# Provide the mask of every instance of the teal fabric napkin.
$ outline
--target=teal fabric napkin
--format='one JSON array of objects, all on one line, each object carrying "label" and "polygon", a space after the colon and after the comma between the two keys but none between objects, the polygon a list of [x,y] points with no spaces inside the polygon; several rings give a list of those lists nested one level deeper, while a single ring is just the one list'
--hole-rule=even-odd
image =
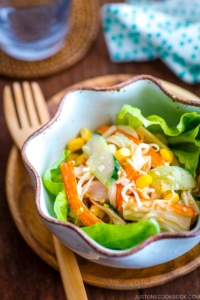
[{"label": "teal fabric napkin", "polygon": [[186,82],[191,84],[200,82],[200,0],[162,0],[158,1],[148,0],[127,0],[127,3],[110,4],[104,5],[101,12],[103,28],[106,42],[111,60],[114,62],[145,61],[159,58],[181,79]]}]

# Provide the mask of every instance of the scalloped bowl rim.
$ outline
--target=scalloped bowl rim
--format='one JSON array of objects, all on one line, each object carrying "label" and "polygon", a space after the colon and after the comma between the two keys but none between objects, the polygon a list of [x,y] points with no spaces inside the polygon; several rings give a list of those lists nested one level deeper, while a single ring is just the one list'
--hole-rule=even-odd
[{"label": "scalloped bowl rim", "polygon": [[41,185],[41,179],[39,175],[33,166],[29,161],[26,155],[26,149],[30,141],[42,133],[47,129],[54,124],[59,117],[63,106],[69,94],[75,91],[92,91],[101,92],[112,91],[116,91],[129,85],[137,81],[142,80],[149,80],[153,82],[170,98],[174,101],[187,105],[193,106],[200,107],[200,100],[187,100],[174,95],[166,89],[158,79],[150,75],[139,75],[131,78],[121,83],[114,86],[108,87],[100,87],[81,86],[73,88],[66,93],[62,98],[58,106],[57,110],[55,114],[50,120],[50,121],[28,137],[23,146],[21,152],[23,162],[29,173],[33,175],[36,183],[35,188],[35,201],[37,210],[41,218],[48,223],[52,223],[56,225],[67,227],[73,230],[91,247],[99,253],[104,255],[108,257],[122,257],[130,255],[139,251],[148,245],[156,241],[161,240],[175,238],[179,239],[195,237],[200,235],[200,219],[198,221],[196,227],[199,227],[198,231],[195,227],[193,230],[186,232],[165,232],[157,234],[148,238],[144,241],[138,245],[129,249],[123,250],[115,250],[106,248],[102,246],[96,242],[88,236],[76,226],[71,223],[62,221],[46,216],[41,209],[40,205]]}]

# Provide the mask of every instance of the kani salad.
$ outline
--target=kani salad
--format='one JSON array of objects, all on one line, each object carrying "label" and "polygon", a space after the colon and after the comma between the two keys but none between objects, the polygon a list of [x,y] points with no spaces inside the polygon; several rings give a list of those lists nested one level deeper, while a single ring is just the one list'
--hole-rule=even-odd
[{"label": "kani salad", "polygon": [[68,221],[78,226],[87,234],[103,246],[115,249],[125,249],[135,246],[150,236],[160,232],[169,231],[174,232],[189,231],[199,215],[199,180],[198,169],[200,149],[200,140],[198,139],[200,119],[200,115],[194,112],[183,114],[177,126],[169,126],[164,119],[156,115],[145,118],[139,109],[125,104],[116,117],[116,124],[109,125],[103,124],[94,132],[87,128],[82,128],[78,136],[69,142],[59,160],[44,173],[43,180],[44,184],[49,193],[54,197],[54,210],[58,219],[62,221]]}]

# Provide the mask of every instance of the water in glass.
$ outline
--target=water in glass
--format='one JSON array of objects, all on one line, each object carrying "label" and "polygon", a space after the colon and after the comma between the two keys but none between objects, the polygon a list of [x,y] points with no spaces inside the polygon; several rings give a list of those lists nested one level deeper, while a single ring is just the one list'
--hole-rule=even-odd
[{"label": "water in glass", "polygon": [[9,55],[22,60],[40,60],[48,57],[54,54],[61,49],[64,40],[68,31],[69,26],[70,0],[28,0],[0,0],[0,48]]}]

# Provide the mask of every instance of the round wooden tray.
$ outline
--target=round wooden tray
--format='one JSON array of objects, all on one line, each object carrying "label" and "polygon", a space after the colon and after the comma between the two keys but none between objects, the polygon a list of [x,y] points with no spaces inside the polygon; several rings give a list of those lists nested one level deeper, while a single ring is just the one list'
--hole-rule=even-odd
[{"label": "round wooden tray", "polygon": [[[58,270],[58,265],[55,254],[51,233],[45,226],[41,220],[36,210],[34,200],[34,192],[31,181],[22,162],[20,153],[14,145],[10,153],[7,166],[6,183],[6,188],[8,203],[14,220],[21,234],[32,249],[39,256],[47,263],[54,268]],[[99,265],[91,262],[77,255],[77,259],[84,282],[95,286],[112,289],[122,289],[126,290],[144,288],[160,285],[185,274],[197,268],[200,264],[200,245],[198,245],[184,255],[167,263],[156,266],[151,268],[123,270]],[[113,86],[128,79],[133,75],[109,75],[84,81],[75,85],[106,86]],[[175,94],[183,98],[198,99],[198,97],[185,90],[167,82],[162,83]],[[67,88],[54,96],[47,102],[52,116],[55,112],[58,104],[63,95],[69,88]]]}]

